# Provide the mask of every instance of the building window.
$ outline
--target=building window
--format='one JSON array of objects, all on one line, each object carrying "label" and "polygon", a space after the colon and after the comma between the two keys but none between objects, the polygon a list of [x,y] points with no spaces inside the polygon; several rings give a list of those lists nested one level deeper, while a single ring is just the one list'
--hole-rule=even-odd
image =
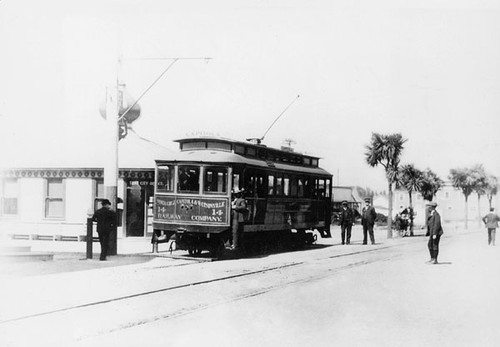
[{"label": "building window", "polygon": [[2,209],[2,215],[18,215],[18,194],[19,190],[18,185],[18,180],[14,178],[12,179],[7,179],[3,181]]},{"label": "building window", "polygon": [[105,192],[104,183],[102,179],[100,180],[95,180],[95,192],[94,207],[94,211],[95,211],[100,208],[99,204],[106,196]]},{"label": "building window", "polygon": [[64,180],[60,178],[50,178],[46,180],[46,187],[45,210],[45,218],[64,218]]}]

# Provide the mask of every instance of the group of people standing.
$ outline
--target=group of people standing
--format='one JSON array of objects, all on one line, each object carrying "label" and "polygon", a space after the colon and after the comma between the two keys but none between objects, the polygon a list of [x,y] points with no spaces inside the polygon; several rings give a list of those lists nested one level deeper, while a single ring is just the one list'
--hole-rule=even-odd
[{"label": "group of people standing", "polygon": [[[428,248],[430,255],[430,260],[426,263],[433,264],[438,264],[439,244],[443,231],[440,214],[436,211],[437,203],[431,201],[426,204],[427,208],[427,221],[426,219],[428,242]],[[349,207],[347,201],[343,201],[341,210],[339,213],[339,218],[341,229],[341,240],[342,244],[350,244],[352,226],[355,220],[355,213],[353,209]],[[370,199],[365,199],[365,205],[362,210],[361,218],[363,229],[363,244],[367,245],[367,233],[370,237],[371,243],[375,244],[373,228],[377,215],[374,208],[370,203]],[[494,208],[490,208],[490,213],[483,217],[483,221],[488,231],[488,245],[495,245],[496,228],[499,228],[500,216],[494,213]]]},{"label": "group of people standing", "polygon": [[[361,216],[361,220],[363,228],[363,245],[367,245],[368,234],[372,245],[375,245],[374,231],[373,229],[377,215],[375,209],[371,204],[371,200],[367,198],[363,201],[365,201],[365,205],[362,210]],[[341,232],[342,244],[350,244],[351,235],[352,227],[355,221],[355,213],[353,209],[349,207],[347,201],[343,201],[341,209],[339,213],[339,220],[341,228]]]},{"label": "group of people standing", "polygon": [[[437,204],[434,201],[427,204],[428,208],[427,231],[429,236],[428,247],[431,259],[427,263],[434,264],[438,264],[437,259],[439,251],[439,244],[441,236],[443,233],[440,216],[436,209]],[[370,198],[364,200],[365,204],[361,212],[361,223],[363,227],[363,245],[366,245],[369,237],[372,245],[376,244],[375,243],[374,233],[373,229],[377,215],[375,209],[371,204]],[[353,209],[349,207],[347,201],[343,201],[341,209],[339,213],[339,220],[341,228],[341,238],[342,244],[350,244],[352,226],[355,221],[355,213]]]}]

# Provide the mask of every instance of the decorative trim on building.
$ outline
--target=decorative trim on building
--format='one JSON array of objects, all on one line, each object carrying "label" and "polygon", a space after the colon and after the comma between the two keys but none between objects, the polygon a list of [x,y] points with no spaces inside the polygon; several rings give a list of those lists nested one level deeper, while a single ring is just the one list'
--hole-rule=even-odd
[{"label": "decorative trim on building", "polygon": [[[0,178],[96,178],[94,179],[104,178],[104,170],[101,168],[24,168],[20,169],[14,168],[12,169],[0,170]],[[126,179],[154,180],[154,169],[119,169],[119,178]]]}]

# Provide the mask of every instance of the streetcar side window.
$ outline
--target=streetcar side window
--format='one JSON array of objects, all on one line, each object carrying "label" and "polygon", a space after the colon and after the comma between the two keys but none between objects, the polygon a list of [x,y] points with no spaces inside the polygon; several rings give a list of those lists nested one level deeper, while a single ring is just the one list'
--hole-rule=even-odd
[{"label": "streetcar side window", "polygon": [[314,179],[307,177],[309,178],[305,178],[304,183],[304,197],[309,198],[313,197],[313,193],[315,181]]},{"label": "streetcar side window", "polygon": [[257,176],[256,179],[256,188],[257,196],[261,198],[266,196],[266,192],[267,186],[264,176]]},{"label": "streetcar side window", "polygon": [[173,165],[169,165],[167,166],[159,166],[158,168],[157,179],[157,185],[156,187],[158,192],[173,192],[174,188],[174,167]]},{"label": "streetcar side window", "polygon": [[240,183],[240,174],[238,173],[233,173],[233,185],[232,183],[233,190],[233,192],[235,188],[241,188]]},{"label": "streetcar side window", "polygon": [[290,196],[290,179],[287,177],[285,177],[283,181],[283,189],[284,187],[283,194],[286,196]]},{"label": "streetcar side window", "polygon": [[292,177],[290,180],[290,195],[294,197],[296,197],[298,194],[298,180],[296,177]]},{"label": "streetcar side window", "polygon": [[219,194],[223,193],[227,193],[227,168],[220,168],[208,167],[205,169],[204,180],[204,193],[213,194],[219,193]]},{"label": "streetcar side window", "polygon": [[297,182],[297,193],[298,197],[304,197],[304,180],[303,178],[299,178]]},{"label": "streetcar side window", "polygon": [[178,193],[189,193],[198,194],[200,186],[200,168],[195,166],[179,166],[178,171]]},{"label": "streetcar side window", "polygon": [[283,178],[281,177],[276,177],[276,185],[275,194],[280,196],[283,195]]},{"label": "streetcar side window", "polygon": [[325,180],[323,179],[318,179],[316,180],[317,182],[315,196],[318,198],[324,198],[325,196]]},{"label": "streetcar side window", "polygon": [[326,180],[326,186],[325,195],[328,199],[330,197],[331,185],[331,180],[329,179]]},{"label": "streetcar side window", "polygon": [[275,193],[275,177],[273,175],[269,175],[268,178],[268,195],[274,195]]}]

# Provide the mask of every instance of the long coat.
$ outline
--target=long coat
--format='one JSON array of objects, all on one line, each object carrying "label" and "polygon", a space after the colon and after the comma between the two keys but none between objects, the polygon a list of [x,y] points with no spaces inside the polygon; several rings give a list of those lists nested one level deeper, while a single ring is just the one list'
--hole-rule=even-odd
[{"label": "long coat", "polygon": [[102,207],[95,212],[92,219],[97,222],[97,231],[100,235],[100,233],[109,233],[115,229],[116,225],[116,214],[113,210],[106,208]]},{"label": "long coat", "polygon": [[491,229],[495,229],[499,227],[498,222],[500,221],[500,217],[497,214],[493,213],[489,213],[483,218],[483,222],[486,224],[486,228]]},{"label": "long coat", "polygon": [[434,210],[429,215],[427,221],[427,229],[428,233],[431,237],[434,235],[439,236],[443,234],[443,228],[442,230],[441,220],[440,216],[438,212]]},{"label": "long coat", "polygon": [[373,226],[375,222],[377,215],[374,207],[372,206],[367,206],[369,207],[364,207],[362,211],[362,224],[368,226]]},{"label": "long coat", "polygon": [[348,207],[346,209],[342,208],[341,209],[339,215],[339,221],[341,225],[350,226],[353,224],[354,220],[354,214],[352,209]]}]

